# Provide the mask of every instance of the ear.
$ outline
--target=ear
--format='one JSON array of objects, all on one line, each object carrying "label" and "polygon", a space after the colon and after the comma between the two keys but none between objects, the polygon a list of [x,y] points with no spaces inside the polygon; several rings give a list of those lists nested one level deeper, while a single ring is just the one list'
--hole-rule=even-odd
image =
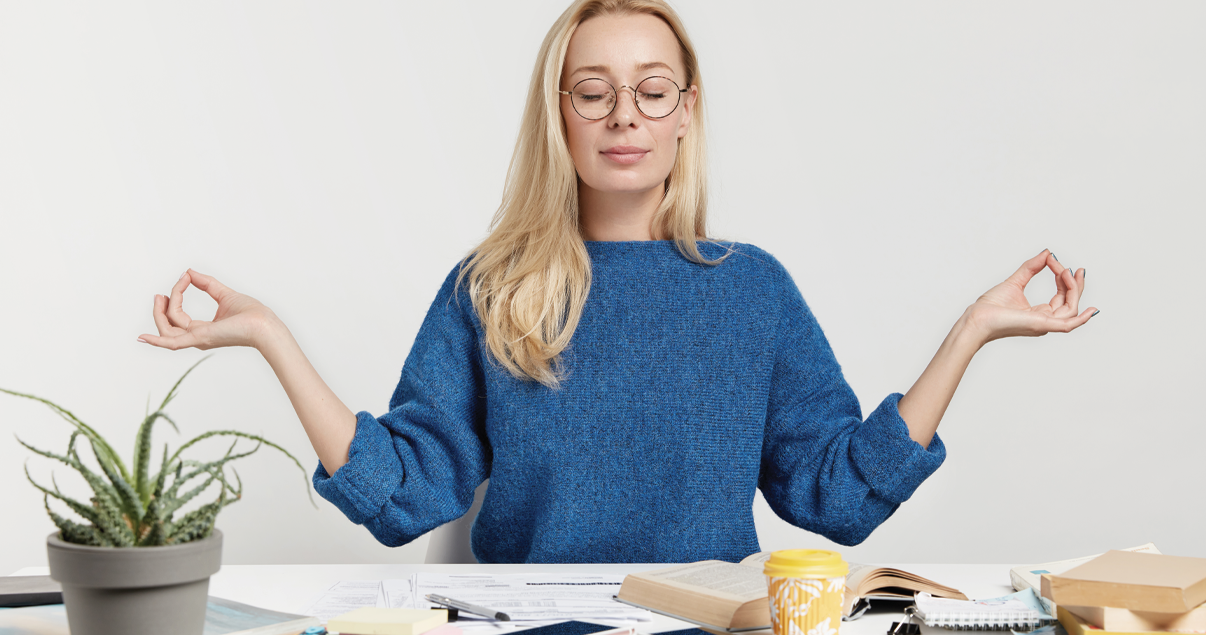
[{"label": "ear", "polygon": [[692,85],[684,95],[683,104],[683,115],[678,128],[677,137],[680,139],[684,137],[689,129],[693,117],[695,104],[698,97],[698,86]]}]

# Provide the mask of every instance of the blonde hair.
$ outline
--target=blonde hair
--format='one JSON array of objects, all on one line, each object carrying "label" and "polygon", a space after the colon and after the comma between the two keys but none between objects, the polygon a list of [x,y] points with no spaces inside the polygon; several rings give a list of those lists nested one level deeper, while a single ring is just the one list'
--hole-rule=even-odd
[{"label": "blonde hair", "polygon": [[663,0],[577,0],[561,15],[545,37],[533,72],[520,131],[508,170],[503,196],[487,238],[465,259],[458,278],[458,287],[467,277],[470,296],[483,328],[490,355],[516,378],[535,380],[554,389],[563,377],[560,355],[567,347],[581,317],[591,283],[590,260],[579,230],[577,174],[569,151],[558,93],[568,43],[579,24],[592,17],[649,14],[662,19],[678,37],[688,85],[698,89],[690,128],[679,141],[675,163],[666,181],[666,192],[652,220],[651,230],[655,239],[673,239],[684,256],[693,262],[710,263],[699,251],[696,240],[706,237],[707,195],[705,141],[703,123],[703,89],[695,51],[677,14]]}]

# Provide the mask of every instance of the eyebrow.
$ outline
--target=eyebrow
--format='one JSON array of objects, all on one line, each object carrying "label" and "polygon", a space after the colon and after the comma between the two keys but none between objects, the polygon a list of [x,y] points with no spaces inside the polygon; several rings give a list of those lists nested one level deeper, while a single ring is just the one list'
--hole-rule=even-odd
[{"label": "eyebrow", "polygon": [[[610,67],[603,65],[590,65],[580,67],[573,71],[572,75],[585,72],[610,73]],[[670,66],[662,62],[647,62],[637,65],[636,70],[639,72],[657,68],[662,68],[672,72],[674,71]]]}]

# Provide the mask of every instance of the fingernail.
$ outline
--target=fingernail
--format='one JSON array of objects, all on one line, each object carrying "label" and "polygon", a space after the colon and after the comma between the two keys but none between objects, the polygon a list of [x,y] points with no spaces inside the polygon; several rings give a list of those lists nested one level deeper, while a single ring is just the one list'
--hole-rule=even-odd
[{"label": "fingernail", "polygon": [[188,271],[186,270],[178,279],[178,280],[181,279],[187,275]]},{"label": "fingernail", "polygon": [[1054,259],[1058,262],[1059,261],[1055,254],[1052,252],[1051,254]]},{"label": "fingernail", "polygon": [[1099,312],[1100,314],[1100,310],[1096,310],[1091,316],[1092,317],[1096,316]]},{"label": "fingernail", "polygon": [[149,343],[144,339],[140,337],[136,339],[139,342],[145,343]]}]

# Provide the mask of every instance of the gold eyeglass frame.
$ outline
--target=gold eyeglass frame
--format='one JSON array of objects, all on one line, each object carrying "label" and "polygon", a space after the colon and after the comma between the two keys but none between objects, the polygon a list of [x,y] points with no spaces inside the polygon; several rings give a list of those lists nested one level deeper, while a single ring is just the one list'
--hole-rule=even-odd
[{"label": "gold eyeglass frame", "polygon": [[[611,88],[614,100],[608,112],[602,116],[595,118],[587,117],[578,110],[573,98],[574,91],[556,90],[557,93],[571,96],[571,105],[579,116],[589,121],[595,121],[604,119],[611,115],[619,101],[619,90],[626,89],[630,90],[634,96],[634,103],[637,109],[644,117],[655,120],[667,117],[674,113],[681,102],[682,93],[688,92],[690,88],[682,89],[678,88],[678,84],[673,79],[662,76],[649,76],[637,83],[637,87],[622,86],[618,89],[604,79],[595,77],[583,79],[574,84],[574,90],[583,82],[594,80],[602,81]],[[659,117],[655,117],[648,114],[641,108],[636,88],[650,79],[663,79],[675,86],[677,100],[675,106],[666,114]]]}]

